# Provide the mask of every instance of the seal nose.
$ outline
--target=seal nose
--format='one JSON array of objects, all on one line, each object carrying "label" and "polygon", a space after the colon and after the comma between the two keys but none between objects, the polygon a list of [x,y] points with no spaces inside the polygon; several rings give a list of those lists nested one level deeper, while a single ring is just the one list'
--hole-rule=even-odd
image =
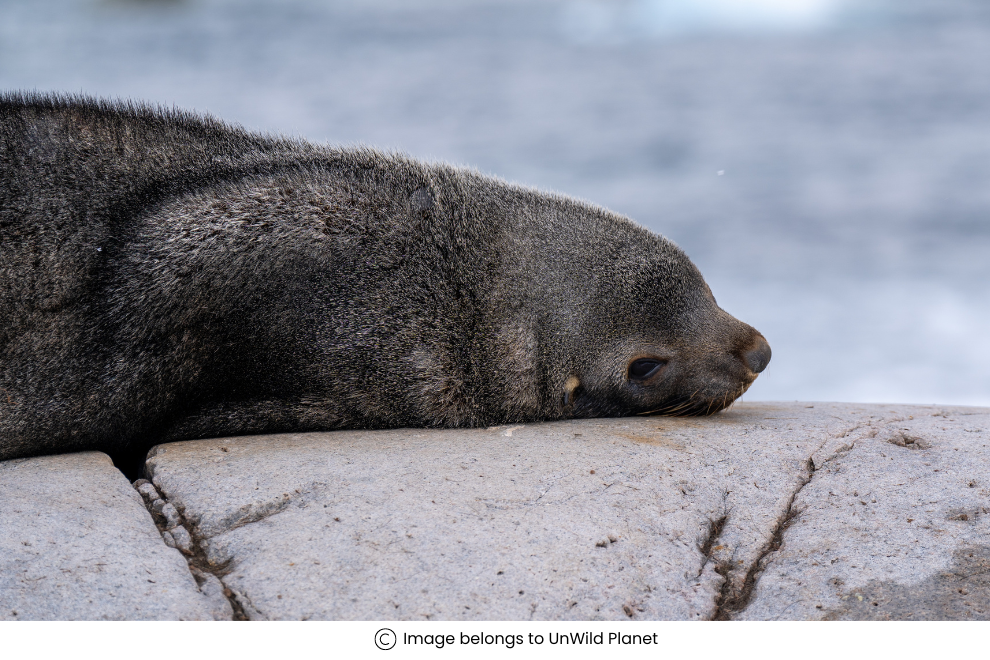
[{"label": "seal nose", "polygon": [[750,370],[757,374],[762,372],[771,360],[771,350],[769,344],[761,335],[757,335],[755,342],[756,346],[744,353],[743,358]]}]

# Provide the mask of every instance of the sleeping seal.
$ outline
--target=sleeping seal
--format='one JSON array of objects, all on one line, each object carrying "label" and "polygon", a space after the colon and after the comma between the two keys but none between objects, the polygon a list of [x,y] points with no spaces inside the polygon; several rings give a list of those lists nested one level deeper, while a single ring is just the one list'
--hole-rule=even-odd
[{"label": "sleeping seal", "polygon": [[606,209],[508,183],[468,170],[365,149],[343,149],[251,133],[207,117],[137,105],[53,96],[0,96],[0,196],[0,459],[96,448],[117,457],[163,441],[254,433],[413,426],[457,427],[632,414],[710,414],[741,396],[770,360],[770,347],[760,333],[721,310],[698,270],[675,244]]}]

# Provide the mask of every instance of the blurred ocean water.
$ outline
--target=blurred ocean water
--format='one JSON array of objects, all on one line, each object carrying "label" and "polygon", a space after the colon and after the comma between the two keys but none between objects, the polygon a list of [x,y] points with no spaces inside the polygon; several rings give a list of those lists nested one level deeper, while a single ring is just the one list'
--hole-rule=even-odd
[{"label": "blurred ocean water", "polygon": [[315,141],[370,145],[472,166],[507,179],[577,196],[611,208],[678,242],[702,269],[722,307],[764,332],[774,350],[773,362],[744,398],[990,405],[990,7],[982,0],[546,0],[488,2],[375,0],[362,2],[219,0],[50,0],[43,3],[0,1],[0,88],[68,92],[137,99],[209,112],[252,129],[289,133]]}]

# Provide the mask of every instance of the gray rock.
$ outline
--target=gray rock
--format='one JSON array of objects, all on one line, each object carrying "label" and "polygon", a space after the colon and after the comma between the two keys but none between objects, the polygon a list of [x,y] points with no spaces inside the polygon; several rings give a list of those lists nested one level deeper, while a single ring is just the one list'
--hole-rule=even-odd
[{"label": "gray rock", "polygon": [[898,407],[890,422],[866,436],[853,439],[830,459],[823,461],[811,482],[796,495],[793,508],[798,513],[784,533],[782,547],[766,557],[766,569],[756,583],[754,598],[740,619],[990,619],[990,411],[983,409]]},{"label": "gray rock", "polygon": [[138,482],[135,482],[137,490],[148,503],[161,498],[157,491],[151,483],[144,480],[138,480],[142,482],[138,486]]},{"label": "gray rock", "polygon": [[181,518],[177,510],[172,504],[168,503],[161,507],[161,515],[165,518],[166,524],[166,529],[170,530],[181,523]]},{"label": "gray rock", "polygon": [[183,557],[176,550],[167,548],[137,492],[104,454],[91,452],[0,462],[0,620],[212,619],[216,608],[212,601],[201,593]]},{"label": "gray rock", "polygon": [[[845,463],[867,461],[859,468],[882,479],[922,452],[962,454],[962,449],[926,436],[911,443],[895,433],[902,417],[932,415],[933,408],[824,404],[741,404],[713,418],[591,420],[474,430],[411,430],[277,435],[175,443],[153,449],[147,464],[155,486],[180,510],[211,565],[226,568],[223,581],[250,619],[702,619],[715,617],[814,618],[823,610],[769,609],[759,599],[775,564],[767,559],[785,554],[809,512],[809,496],[842,475]],[[908,551],[895,531],[879,533],[867,553],[897,557]],[[897,530],[898,490],[883,491],[889,510],[874,521],[878,529]],[[921,582],[943,569],[919,565],[903,574]],[[977,516],[975,500],[956,497],[950,509]],[[810,568],[797,558],[785,574],[798,581]],[[972,477],[989,483],[985,456]],[[862,453],[866,445],[890,449],[890,455]],[[965,429],[952,427],[944,433],[959,440]],[[951,538],[974,545],[973,537],[961,532]],[[959,409],[973,419],[987,411]],[[964,520],[952,530],[977,529]]]},{"label": "gray rock", "polygon": [[208,601],[214,620],[230,620],[234,618],[234,613],[231,604],[225,594],[225,588],[219,579],[214,575],[191,568],[191,571],[199,586],[200,591]]},{"label": "gray rock", "polygon": [[184,554],[189,555],[193,554],[193,548],[191,536],[187,530],[181,526],[177,526],[170,530],[171,535],[176,548],[177,548]]}]

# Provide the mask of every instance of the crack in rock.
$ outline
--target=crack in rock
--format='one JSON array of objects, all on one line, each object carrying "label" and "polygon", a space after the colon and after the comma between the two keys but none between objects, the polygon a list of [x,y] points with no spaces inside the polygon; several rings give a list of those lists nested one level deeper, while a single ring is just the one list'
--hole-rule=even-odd
[{"label": "crack in rock", "polygon": [[699,569],[697,578],[701,576],[705,568],[712,559],[713,551],[724,529],[728,519],[728,514],[723,514],[718,520],[710,520],[709,531],[699,550],[705,558]]},{"label": "crack in rock", "polygon": [[292,497],[286,492],[280,498],[261,504],[253,504],[242,507],[234,514],[225,518],[221,522],[224,527],[224,532],[228,532],[250,524],[262,521],[283,511],[292,503]]},{"label": "crack in rock", "polygon": [[[859,424],[837,433],[830,434],[810,458],[813,470],[820,470],[829,461],[852,450],[858,440],[876,437],[879,429],[873,426],[872,421],[865,424]],[[863,435],[851,436],[862,429],[866,429]],[[880,424],[887,423],[881,420]]]},{"label": "crack in rock", "polygon": [[[806,463],[806,473],[790,496],[784,511],[777,521],[767,542],[746,572],[742,585],[738,590],[734,590],[730,578],[735,569],[731,562],[719,562],[715,569],[724,579],[716,604],[715,610],[712,620],[730,620],[737,614],[745,610],[754,596],[757,582],[769,563],[771,554],[779,550],[783,543],[784,532],[793,524],[800,512],[794,508],[794,503],[798,495],[812,480],[815,474],[824,464],[840,455],[853,450],[860,439],[876,437],[880,430],[871,422],[863,423],[830,435],[808,459]],[[856,432],[866,429],[862,436]],[[887,423],[881,420],[881,424]]]},{"label": "crack in rock", "polygon": [[233,591],[225,585],[222,578],[229,572],[229,562],[222,565],[214,565],[209,563],[201,547],[200,540],[191,534],[181,513],[163,497],[153,484],[145,479],[139,479],[132,484],[144,500],[146,506],[161,534],[165,544],[178,550],[184,555],[190,571],[200,591],[216,607],[215,615],[220,618],[234,620],[247,620],[244,608]]},{"label": "crack in rock", "polygon": [[806,474],[789,498],[783,514],[779,517],[771,533],[770,538],[746,572],[741,588],[737,591],[733,589],[730,577],[734,570],[732,562],[720,562],[715,569],[724,579],[719,595],[716,600],[716,605],[712,620],[731,620],[734,615],[745,610],[753,597],[757,581],[769,562],[768,557],[783,545],[783,536],[786,530],[793,522],[799,513],[794,507],[795,500],[802,489],[812,481],[815,471],[815,463],[810,458],[806,465]]}]

